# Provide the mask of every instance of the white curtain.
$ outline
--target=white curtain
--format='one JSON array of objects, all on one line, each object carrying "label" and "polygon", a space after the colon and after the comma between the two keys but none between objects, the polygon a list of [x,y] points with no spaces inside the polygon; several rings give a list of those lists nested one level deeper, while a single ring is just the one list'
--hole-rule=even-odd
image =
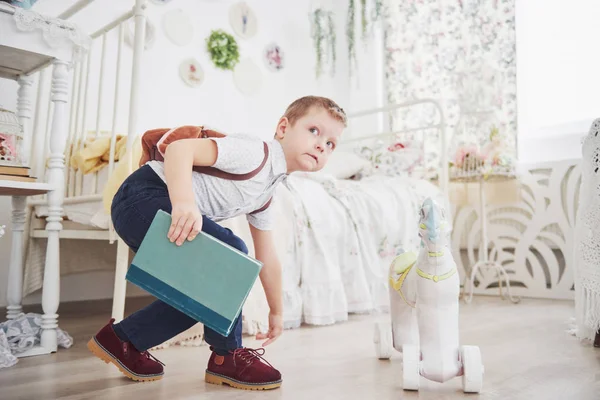
[{"label": "white curtain", "polygon": [[[507,137],[509,147],[516,153],[516,69],[515,0],[434,0],[420,1],[388,0],[385,14],[386,78],[389,102],[396,102],[427,98],[432,98],[441,102],[448,122],[450,136],[460,116],[460,110],[473,109],[493,110],[501,133]],[[393,128],[422,126],[422,121],[433,117],[433,110],[425,108],[406,114],[393,115],[390,122]],[[439,155],[434,151],[439,138],[433,134],[427,136],[425,145],[428,153],[427,166],[439,166]]]}]

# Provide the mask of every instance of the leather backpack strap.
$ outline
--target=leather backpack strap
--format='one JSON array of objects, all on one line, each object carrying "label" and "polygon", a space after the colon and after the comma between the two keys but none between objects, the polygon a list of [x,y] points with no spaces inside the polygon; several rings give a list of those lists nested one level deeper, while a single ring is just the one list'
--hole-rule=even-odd
[{"label": "leather backpack strap", "polygon": [[256,210],[249,213],[250,214],[256,214],[261,212],[267,209],[270,205],[272,201],[272,196],[262,207]]},{"label": "leather backpack strap", "polygon": [[220,138],[224,137],[227,135],[220,132],[208,129],[202,129],[201,134],[202,137],[205,138],[215,137]]},{"label": "leather backpack strap", "polygon": [[167,128],[160,128],[147,131],[142,135],[141,139],[142,153],[138,164],[140,167],[146,163],[151,160],[157,160],[157,154],[162,160],[162,157],[158,151],[156,144],[165,133],[170,130]]},{"label": "leather backpack strap", "polygon": [[164,154],[168,145],[173,142],[182,139],[199,138],[204,136],[204,131],[202,126],[191,126],[187,125],[174,128],[164,128],[147,131],[142,137],[142,143],[144,147],[144,151],[148,154],[149,159],[164,162],[163,154]]},{"label": "leather backpack strap", "polygon": [[239,181],[247,180],[252,178],[258,174],[264,167],[268,159],[269,153],[269,149],[267,143],[263,141],[264,147],[264,157],[262,163],[254,170],[250,172],[243,174],[235,174],[222,171],[213,167],[208,167],[194,166],[193,170],[200,173],[217,177],[224,179]]},{"label": "leather backpack strap", "polygon": [[[243,174],[235,174],[222,171],[213,167],[193,166],[194,171],[219,178],[240,181],[251,179],[259,173],[263,169],[267,162],[269,154],[268,144],[263,141],[264,149],[264,157],[262,163],[253,171]],[[164,158],[158,150],[157,146],[150,147],[146,144],[146,151],[148,154],[148,159],[164,162]],[[211,130],[202,129],[201,134],[201,138],[208,138],[212,137],[221,138],[226,136],[225,134]],[[154,143],[158,142],[157,136],[159,137],[169,131],[169,129],[162,129],[160,130],[155,130],[153,135]]]}]

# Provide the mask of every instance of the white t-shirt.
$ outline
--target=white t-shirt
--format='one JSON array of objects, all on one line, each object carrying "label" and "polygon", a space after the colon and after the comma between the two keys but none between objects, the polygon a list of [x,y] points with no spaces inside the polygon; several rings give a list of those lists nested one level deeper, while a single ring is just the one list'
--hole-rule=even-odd
[{"label": "white t-shirt", "polygon": [[[201,213],[215,222],[246,214],[248,222],[258,229],[263,230],[271,230],[273,225],[273,202],[267,209],[255,214],[250,213],[261,208],[273,195],[277,185],[287,177],[287,166],[283,150],[278,140],[274,139],[268,143],[269,155],[266,163],[260,172],[250,179],[239,181],[220,178],[196,172],[192,173],[193,187],[197,204]],[[238,135],[229,135],[222,138],[211,138],[217,144],[218,152],[217,159],[213,167],[228,173],[239,174],[249,173],[259,167],[264,159],[264,142],[257,138]],[[147,162],[157,174],[165,181],[164,164],[156,160]]]}]

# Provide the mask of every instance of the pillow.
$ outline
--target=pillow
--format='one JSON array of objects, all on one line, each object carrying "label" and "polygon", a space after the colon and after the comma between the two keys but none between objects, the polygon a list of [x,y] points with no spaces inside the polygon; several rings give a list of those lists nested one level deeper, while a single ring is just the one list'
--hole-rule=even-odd
[{"label": "pillow", "polygon": [[319,172],[326,174],[331,175],[338,179],[348,179],[358,173],[365,168],[369,167],[371,164],[368,160],[351,152],[340,151],[339,150],[333,152],[324,168]]},{"label": "pillow", "polygon": [[365,168],[362,172],[362,177],[373,175],[396,176],[407,177],[411,176],[415,167],[422,163],[423,154],[419,144],[409,141],[397,142],[391,145],[381,140],[376,140],[371,142],[365,141],[365,143],[356,147],[355,151],[359,157],[367,160],[371,168]]}]

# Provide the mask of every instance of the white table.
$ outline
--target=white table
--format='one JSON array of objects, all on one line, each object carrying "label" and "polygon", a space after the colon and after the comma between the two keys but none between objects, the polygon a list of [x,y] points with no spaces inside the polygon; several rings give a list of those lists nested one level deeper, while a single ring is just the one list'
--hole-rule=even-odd
[{"label": "white table", "polygon": [[[23,235],[25,220],[26,196],[48,193],[49,214],[45,228],[48,233],[47,251],[44,274],[42,302],[43,307],[41,345],[18,356],[27,356],[51,353],[57,351],[57,337],[60,278],[59,269],[59,233],[62,228],[62,199],[64,195],[64,153],[67,137],[68,112],[67,105],[70,80],[68,69],[77,53],[86,50],[90,40],[71,24],[52,18],[45,17],[31,11],[20,9],[0,2],[0,77],[19,81],[17,115],[24,129],[25,138],[23,148],[28,149],[29,145],[40,146],[32,140],[32,95],[33,74],[49,66],[53,68],[51,92],[51,100],[54,106],[49,147],[47,182],[33,183],[28,182],[0,181],[0,196],[12,196],[13,214],[13,240],[10,261],[8,285],[8,318],[13,320],[21,311],[22,289]],[[38,160],[44,164],[47,160]]]},{"label": "white table", "polygon": [[[22,313],[23,255],[23,238],[26,216],[26,197],[46,193],[50,191],[52,187],[47,183],[37,183],[0,180],[0,196],[12,196],[12,242],[9,266],[7,296],[7,319],[13,319]],[[16,355],[22,357],[49,353],[56,350],[56,337],[57,317],[51,318],[56,314],[58,303],[55,308],[52,299],[59,289],[56,285],[58,281],[52,274],[45,270],[43,293],[43,306],[46,325],[42,334],[40,346]]]},{"label": "white table", "polygon": [[[522,298],[513,296],[510,289],[510,283],[508,275],[502,264],[494,260],[489,260],[488,249],[488,228],[485,189],[485,182],[502,181],[516,179],[513,175],[497,174],[492,173],[484,177],[482,173],[471,176],[450,178],[452,182],[463,182],[465,183],[474,182],[478,183],[480,194],[479,210],[481,229],[481,246],[478,254],[479,260],[475,263],[471,269],[470,275],[465,277],[465,282],[463,287],[464,293],[463,292],[465,303],[471,303],[473,294],[475,277],[479,269],[483,269],[490,268],[495,269],[498,275],[498,280],[500,296],[504,299],[504,294],[502,286],[503,279],[506,285],[506,291],[510,300],[514,303],[519,303]],[[471,289],[467,292],[467,281]]]}]

